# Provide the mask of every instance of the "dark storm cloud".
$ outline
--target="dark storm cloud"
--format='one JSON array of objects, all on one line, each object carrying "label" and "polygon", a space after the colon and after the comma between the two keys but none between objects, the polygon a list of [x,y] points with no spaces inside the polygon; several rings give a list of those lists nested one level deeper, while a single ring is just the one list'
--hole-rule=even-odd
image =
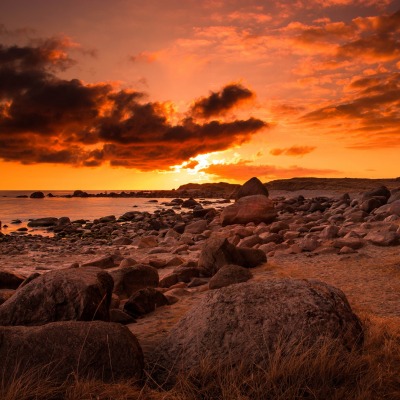
[{"label": "dark storm cloud", "polygon": [[219,92],[212,92],[209,96],[198,99],[193,105],[191,110],[192,114],[199,117],[208,118],[222,114],[231,109],[243,100],[250,99],[254,94],[248,89],[238,84],[231,84],[226,86]]},{"label": "dark storm cloud", "polygon": [[143,101],[144,94],[130,90],[117,90],[108,83],[86,84],[78,79],[66,80],[57,77],[57,71],[64,70],[75,62],[66,54],[70,42],[64,38],[38,42],[33,46],[0,46],[0,158],[9,161],[19,161],[23,163],[60,163],[91,167],[106,163],[144,170],[165,169],[203,153],[225,149],[248,141],[253,134],[268,126],[265,122],[254,118],[226,122],[214,120],[201,123],[195,118],[221,114],[234,106],[239,102],[252,96],[252,92],[239,85],[228,85],[219,92],[199,100],[181,122],[171,124],[167,110],[162,103]]}]

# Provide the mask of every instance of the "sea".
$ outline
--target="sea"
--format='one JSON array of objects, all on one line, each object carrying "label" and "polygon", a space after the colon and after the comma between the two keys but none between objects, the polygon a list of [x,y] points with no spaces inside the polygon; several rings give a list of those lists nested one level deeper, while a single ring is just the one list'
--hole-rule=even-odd
[{"label": "sea", "polygon": [[[72,195],[73,191],[52,191],[40,190],[45,194],[45,198],[41,199],[32,199],[28,196],[35,191],[0,191],[0,218],[1,232],[5,234],[16,234],[18,229],[26,227],[30,219],[34,219],[48,217],[69,217],[71,221],[81,219],[93,221],[95,219],[110,215],[114,215],[118,217],[129,211],[145,211],[153,213],[157,210],[169,208],[161,204],[164,202],[171,202],[171,198],[155,198],[91,197],[84,198],[74,197],[70,198],[57,196]],[[44,229],[36,229],[28,228],[30,234],[38,234],[48,236],[53,234]],[[88,191],[89,194],[106,193],[106,191]],[[20,224],[13,224],[12,220],[21,220]],[[23,196],[26,194],[28,198],[19,198],[16,196]],[[56,197],[46,197],[50,193]],[[118,193],[123,191],[112,191]]]}]

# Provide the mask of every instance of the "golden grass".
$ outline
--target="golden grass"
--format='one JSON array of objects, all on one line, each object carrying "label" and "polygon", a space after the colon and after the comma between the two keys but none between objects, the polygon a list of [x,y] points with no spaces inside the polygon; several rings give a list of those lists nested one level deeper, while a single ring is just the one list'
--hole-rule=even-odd
[{"label": "golden grass", "polygon": [[205,360],[197,369],[178,375],[174,385],[168,390],[156,387],[150,377],[145,385],[141,388],[128,381],[110,383],[73,377],[62,384],[57,384],[51,379],[49,374],[39,370],[28,372],[19,376],[3,374],[0,384],[0,400],[46,400],[50,399],[81,400],[198,400],[253,400],[264,399],[282,400],[305,399],[338,400],[392,400],[400,399],[400,328],[397,320],[372,318],[365,319],[365,343],[362,350],[349,353],[337,350],[333,342],[299,352],[298,348],[289,354],[278,351],[268,355],[268,368],[253,367],[249,368],[239,367],[235,369],[211,364]]}]

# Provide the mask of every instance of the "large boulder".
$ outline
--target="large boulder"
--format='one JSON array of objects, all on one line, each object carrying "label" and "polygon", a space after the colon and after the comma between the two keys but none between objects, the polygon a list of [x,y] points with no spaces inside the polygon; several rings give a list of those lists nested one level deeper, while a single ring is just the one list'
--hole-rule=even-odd
[{"label": "large boulder", "polygon": [[142,350],[135,336],[125,327],[119,324],[99,321],[89,322],[67,321],[51,323],[43,326],[28,327],[24,326],[0,327],[0,371],[8,371],[9,375],[15,377],[33,370],[42,372],[44,377],[63,382],[70,376],[96,378],[105,381],[112,381],[116,379],[141,379],[143,372],[144,363]]},{"label": "large boulder", "polygon": [[258,178],[254,177],[253,177],[242,185],[239,189],[235,196],[236,201],[237,200],[243,197],[257,195],[262,195],[268,197],[269,195],[267,188],[266,188]]},{"label": "large boulder", "polygon": [[262,222],[267,223],[271,223],[276,219],[277,215],[273,202],[264,195],[252,195],[250,196],[242,197],[235,203],[224,208],[221,214],[221,222],[223,226],[234,224],[246,224],[251,222],[258,224]]},{"label": "large boulder", "polygon": [[0,325],[40,325],[57,321],[78,320],[82,321],[101,320],[109,321],[109,309],[113,287],[113,281],[110,275],[98,268],[90,267],[79,269],[68,269],[52,271],[38,277],[16,291],[13,296],[0,306]]},{"label": "large boulder", "polygon": [[0,289],[17,289],[20,284],[25,280],[25,278],[19,275],[10,272],[5,270],[0,270]]},{"label": "large boulder", "polygon": [[114,281],[114,292],[121,298],[128,298],[137,291],[149,287],[157,287],[159,283],[159,275],[157,269],[151,266],[142,264],[139,264],[127,267],[116,270],[110,273]]},{"label": "large boulder", "polygon": [[352,311],[346,298],[342,291],[323,282],[302,280],[278,279],[261,282],[246,282],[210,292],[189,311],[161,342],[152,360],[167,371],[183,369],[184,370],[199,366],[204,359],[212,363],[227,363],[231,365],[247,365],[258,364],[265,367],[268,362],[268,355],[278,348],[283,352],[294,351],[299,345],[303,349],[317,344],[321,341],[327,340],[344,350],[349,350],[363,343],[363,329],[359,319]]}]

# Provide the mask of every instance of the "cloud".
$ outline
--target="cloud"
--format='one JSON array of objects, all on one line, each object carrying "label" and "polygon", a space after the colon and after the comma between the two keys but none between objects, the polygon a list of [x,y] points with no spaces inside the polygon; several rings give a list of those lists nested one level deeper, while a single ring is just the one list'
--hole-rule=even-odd
[{"label": "cloud", "polygon": [[188,160],[202,153],[224,150],[249,141],[253,134],[267,127],[267,123],[254,117],[226,121],[222,119],[199,122],[196,118],[223,114],[243,100],[252,96],[252,92],[240,85],[228,85],[220,91],[199,100],[180,121],[172,123],[170,119],[170,107],[165,103],[144,101],[145,93],[129,90],[121,90],[108,83],[87,84],[77,79],[67,80],[59,78],[57,74],[74,64],[67,51],[73,44],[65,38],[38,42],[31,46],[0,46],[0,158],[9,161],[19,161],[23,163],[60,163],[92,167],[107,163],[113,165],[144,170],[165,169]]},{"label": "cloud", "polygon": [[251,98],[255,95],[248,89],[239,84],[231,84],[226,86],[219,92],[211,92],[209,96],[198,99],[193,105],[191,109],[192,114],[197,117],[209,118],[213,116],[217,116],[225,113],[243,101]]},{"label": "cloud", "polygon": [[378,74],[377,76],[357,79],[350,84],[351,91],[346,101],[331,104],[308,113],[302,116],[300,121],[319,125],[324,129],[328,128],[331,132],[338,133],[338,129],[342,132],[345,125],[347,139],[351,141],[349,147],[354,148],[387,147],[400,146],[400,72]]},{"label": "cloud", "polygon": [[270,154],[277,156],[285,155],[286,156],[303,156],[310,153],[316,149],[316,147],[310,146],[291,146],[293,147],[285,148],[279,148],[271,149]]},{"label": "cloud", "polygon": [[318,176],[335,175],[340,174],[340,171],[328,169],[316,169],[304,168],[299,166],[281,167],[270,165],[254,165],[250,164],[250,161],[244,160],[234,164],[214,164],[201,170],[202,171],[208,174],[215,175],[216,179],[226,179],[238,181],[243,181],[248,179],[253,176],[266,179],[273,179],[288,178],[304,176]]}]

